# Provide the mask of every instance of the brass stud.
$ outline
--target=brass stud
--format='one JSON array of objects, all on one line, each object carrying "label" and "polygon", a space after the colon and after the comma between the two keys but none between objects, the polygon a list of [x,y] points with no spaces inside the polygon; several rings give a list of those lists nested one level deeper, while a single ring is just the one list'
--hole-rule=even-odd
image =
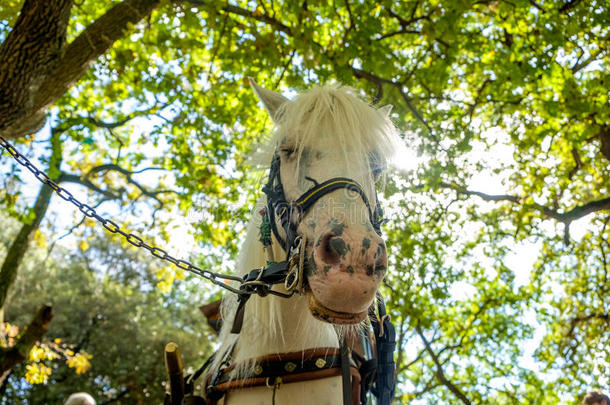
[{"label": "brass stud", "polygon": [[285,364],[284,369],[288,372],[292,372],[296,369],[297,365],[295,363],[289,362]]},{"label": "brass stud", "polygon": [[322,358],[318,358],[315,363],[316,367],[321,368],[322,368],[326,365],[326,361]]},{"label": "brass stud", "polygon": [[259,375],[262,374],[263,370],[263,367],[259,364],[257,364],[254,368],[253,372],[255,375]]}]

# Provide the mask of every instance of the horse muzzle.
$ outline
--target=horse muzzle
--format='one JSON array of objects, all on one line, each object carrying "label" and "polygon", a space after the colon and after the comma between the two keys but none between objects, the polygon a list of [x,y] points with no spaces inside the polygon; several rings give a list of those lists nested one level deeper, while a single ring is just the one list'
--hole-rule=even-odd
[{"label": "horse muzzle", "polygon": [[353,324],[362,322],[367,314],[369,307],[374,299],[378,288],[385,274],[387,266],[387,256],[385,244],[381,238],[371,230],[358,231],[345,228],[341,235],[331,232],[327,232],[319,238],[314,245],[310,256],[307,277],[309,289],[309,307],[312,314],[317,318],[327,322],[339,324]]}]

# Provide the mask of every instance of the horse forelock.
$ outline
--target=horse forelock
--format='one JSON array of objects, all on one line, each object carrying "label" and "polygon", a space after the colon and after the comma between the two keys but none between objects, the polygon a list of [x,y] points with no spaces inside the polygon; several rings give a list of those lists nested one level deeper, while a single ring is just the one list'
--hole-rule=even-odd
[{"label": "horse forelock", "polygon": [[310,90],[299,95],[293,100],[284,104],[280,109],[278,126],[270,146],[275,149],[279,144],[287,139],[291,141],[299,162],[306,147],[323,143],[337,150],[339,156],[344,156],[342,164],[357,165],[374,155],[382,164],[391,159],[401,143],[397,130],[386,114],[375,109],[360,98],[356,90],[347,86],[328,85],[314,87]]}]

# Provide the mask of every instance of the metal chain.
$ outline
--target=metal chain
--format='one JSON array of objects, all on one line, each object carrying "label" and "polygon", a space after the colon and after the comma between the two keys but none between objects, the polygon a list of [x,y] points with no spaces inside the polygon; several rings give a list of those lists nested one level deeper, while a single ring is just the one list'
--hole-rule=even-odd
[{"label": "metal chain", "polygon": [[97,220],[108,232],[120,234],[128,243],[138,248],[143,248],[147,250],[154,256],[162,260],[168,261],[180,269],[188,271],[201,277],[227,290],[237,294],[255,294],[256,292],[249,289],[235,288],[220,280],[236,281],[240,283],[240,288],[244,283],[244,279],[238,276],[215,273],[211,271],[202,269],[186,260],[181,259],[177,259],[169,254],[163,249],[148,244],[140,237],[132,233],[128,233],[120,228],[116,223],[99,215],[94,208],[86,204],[80,202],[67,190],[56,183],[45,173],[32,164],[29,159],[16,150],[10,143],[0,136],[0,144],[18,163],[26,168],[42,183],[52,188],[56,194],[64,200],[69,202],[76,206],[82,214],[90,218]]}]

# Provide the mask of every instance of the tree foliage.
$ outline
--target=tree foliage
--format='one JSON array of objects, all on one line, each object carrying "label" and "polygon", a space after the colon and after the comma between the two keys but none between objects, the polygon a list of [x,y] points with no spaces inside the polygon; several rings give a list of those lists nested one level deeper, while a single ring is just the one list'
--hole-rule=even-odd
[{"label": "tree foliage", "polygon": [[[126,221],[143,230],[155,224],[151,237],[158,242],[171,239],[172,216],[196,212],[195,238],[210,254],[200,260],[216,269],[227,269],[227,259],[235,254],[243,222],[258,188],[246,157],[270,126],[245,81],[251,75],[267,87],[291,92],[317,83],[337,81],[357,88],[375,104],[394,104],[393,117],[418,159],[403,157],[401,163],[416,163],[407,171],[390,175],[384,194],[391,220],[386,229],[393,265],[386,287],[393,316],[399,327],[399,403],[543,403],[574,401],[590,387],[610,384],[609,216],[610,202],[609,182],[610,138],[608,84],[610,8],[602,1],[556,0],[534,1],[285,1],[124,1],[105,6],[86,0],[77,5],[57,0],[67,12],[41,20],[66,38],[48,44],[58,55],[47,67],[25,67],[23,76],[0,60],[0,135],[14,139],[31,157],[49,160],[40,145],[49,129],[27,137],[47,110],[49,127],[61,130],[62,171],[106,208],[111,201]],[[6,175],[0,196],[5,210],[26,223],[29,211],[23,171],[5,161]],[[0,6],[1,55],[18,52],[10,38],[19,38],[19,11],[42,5],[42,1],[9,2]],[[18,117],[3,109],[12,84],[42,83],[20,94],[27,105]],[[78,58],[81,68],[57,73]],[[118,18],[117,7],[132,7],[124,18]],[[44,233],[58,233],[46,222]],[[129,202],[143,196],[137,207]]]},{"label": "tree foliage", "polygon": [[[33,246],[13,290],[21,299],[12,299],[6,310],[6,316],[18,324],[22,323],[33,309],[46,302],[54,302],[55,316],[43,342],[42,347],[63,345],[63,351],[80,352],[82,356],[51,356],[47,359],[30,358],[28,362],[14,370],[6,385],[1,404],[62,403],[74,391],[87,391],[101,402],[117,401],[121,403],[161,403],[165,389],[164,382],[166,378],[163,360],[163,348],[169,340],[179,342],[189,369],[198,367],[210,350],[211,330],[205,327],[204,319],[198,312],[196,304],[209,298],[205,290],[196,291],[194,285],[175,288],[165,294],[156,287],[159,263],[147,263],[146,256],[134,249],[126,249],[103,234],[91,238],[87,249],[70,251],[58,248],[49,256],[46,247]],[[33,367],[49,369],[46,384],[28,386],[23,379]],[[40,263],[45,263],[44,277],[40,277]],[[33,354],[39,353],[41,349],[34,349]]]}]

